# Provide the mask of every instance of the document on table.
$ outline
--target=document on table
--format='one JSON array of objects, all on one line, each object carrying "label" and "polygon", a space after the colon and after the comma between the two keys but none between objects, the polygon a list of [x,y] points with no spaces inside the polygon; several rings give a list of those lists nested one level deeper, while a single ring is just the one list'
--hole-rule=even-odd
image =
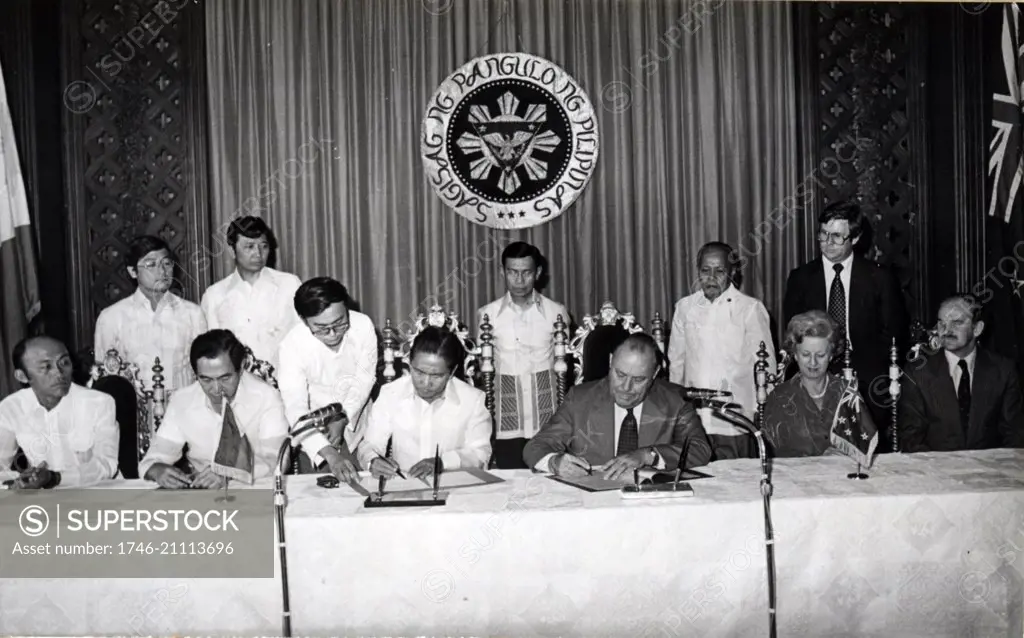
[{"label": "document on table", "polygon": [[[484,470],[472,468],[442,472],[439,483],[439,490],[448,490],[504,482],[504,480]],[[432,491],[433,485],[432,477],[420,479],[410,477],[404,479],[396,477],[386,481],[384,491],[388,493]],[[379,486],[379,479],[367,476],[360,479],[359,484],[365,489],[372,493],[377,493]]]},{"label": "document on table", "polygon": [[[590,492],[596,492],[617,490],[627,485],[634,485],[633,474],[629,472],[618,479],[612,480],[602,478],[599,474],[587,475],[580,477],[560,477],[551,475],[547,478]],[[652,482],[654,475],[663,476],[667,473],[663,471],[641,470],[639,474],[641,484]],[[692,470],[688,470],[681,473],[680,481],[685,481],[709,477],[709,475]]]}]

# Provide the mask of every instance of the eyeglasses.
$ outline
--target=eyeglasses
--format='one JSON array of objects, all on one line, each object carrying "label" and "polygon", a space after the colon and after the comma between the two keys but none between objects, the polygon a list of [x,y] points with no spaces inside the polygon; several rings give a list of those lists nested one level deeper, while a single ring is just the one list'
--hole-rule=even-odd
[{"label": "eyeglasses", "polygon": [[850,237],[850,235],[842,235],[844,234],[821,231],[817,235],[819,242],[828,242],[836,245],[840,245],[846,242]]},{"label": "eyeglasses", "polygon": [[160,269],[161,270],[174,270],[174,262],[169,259],[164,259],[159,262],[153,261],[145,261],[138,264],[140,268],[149,271]]},{"label": "eyeglasses", "polygon": [[311,333],[316,336],[327,336],[331,334],[342,335],[346,333],[349,328],[349,323],[343,320],[326,326],[318,326],[316,327],[310,326]]}]

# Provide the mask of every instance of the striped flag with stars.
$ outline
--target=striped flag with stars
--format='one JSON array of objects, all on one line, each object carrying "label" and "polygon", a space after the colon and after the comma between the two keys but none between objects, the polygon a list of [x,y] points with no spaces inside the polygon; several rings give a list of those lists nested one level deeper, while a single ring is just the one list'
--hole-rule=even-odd
[{"label": "striped flag with stars", "polygon": [[862,414],[862,400],[857,389],[857,383],[854,379],[847,381],[834,417],[830,438],[832,445],[842,453],[852,458],[865,467],[869,467],[878,442],[878,432],[867,413]]},{"label": "striped flag with stars", "polygon": [[988,172],[991,182],[988,215],[1002,217],[1004,223],[1010,223],[1024,171],[1022,156],[1024,137],[1022,130],[1022,100],[1021,81],[1024,77],[1020,28],[1021,12],[1016,2],[1004,6],[1002,27],[999,43],[1002,68],[993,91],[992,125],[994,129],[989,148]]},{"label": "striped flag with stars", "polygon": [[1024,280],[1021,267],[1020,248],[1024,243],[1024,197],[1020,193],[1024,170],[1024,95],[1021,83],[1024,79],[1024,55],[1020,6],[1015,3],[1002,5],[1001,12],[995,12],[984,22],[984,41],[991,44],[986,58],[984,84],[986,93],[990,95],[991,133],[988,148],[987,210],[985,231],[986,243],[986,268],[996,276],[977,282],[970,291],[980,296],[986,307],[987,319],[985,329],[989,344],[995,351],[1016,361],[1019,373],[1024,380]]}]

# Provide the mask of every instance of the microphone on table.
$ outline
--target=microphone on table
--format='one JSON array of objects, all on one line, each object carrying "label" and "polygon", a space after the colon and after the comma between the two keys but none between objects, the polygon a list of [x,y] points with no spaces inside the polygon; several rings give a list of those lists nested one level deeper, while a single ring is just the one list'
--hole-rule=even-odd
[{"label": "microphone on table", "polygon": [[345,412],[341,403],[335,402],[306,414],[299,418],[289,436],[293,439],[313,429],[317,429],[326,434],[326,426],[327,422],[332,421],[341,416],[345,416]]}]

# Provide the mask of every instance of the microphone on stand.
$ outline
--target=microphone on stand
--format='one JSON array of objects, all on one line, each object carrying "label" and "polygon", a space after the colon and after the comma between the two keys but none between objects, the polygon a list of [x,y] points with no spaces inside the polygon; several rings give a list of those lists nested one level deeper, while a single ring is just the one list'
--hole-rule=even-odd
[{"label": "microphone on stand", "polygon": [[752,421],[743,415],[735,411],[734,405],[722,401],[708,400],[707,402],[716,416],[751,433],[756,438],[761,464],[762,474],[760,483],[763,502],[769,602],[769,622],[770,638],[776,638],[776,577],[774,551],[774,535],[770,507],[770,500],[772,489],[768,467],[766,450],[762,430]]},{"label": "microphone on stand", "polygon": [[291,634],[290,609],[287,569],[286,545],[284,523],[284,514],[286,499],[284,490],[282,465],[293,442],[301,436],[316,430],[325,435],[329,434],[328,422],[345,414],[342,404],[336,402],[302,415],[280,446],[275,469],[275,505],[276,509],[280,566],[281,570],[283,603],[283,636],[290,638]]}]

